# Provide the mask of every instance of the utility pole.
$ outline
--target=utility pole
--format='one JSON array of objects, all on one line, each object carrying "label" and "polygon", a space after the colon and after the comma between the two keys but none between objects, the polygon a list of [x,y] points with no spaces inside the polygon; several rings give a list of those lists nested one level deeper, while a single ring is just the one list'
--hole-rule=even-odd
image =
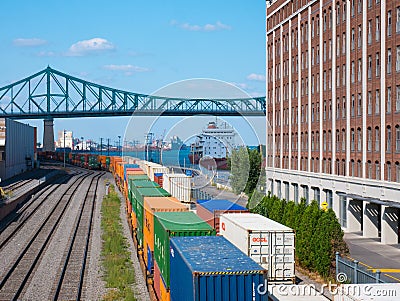
[{"label": "utility pole", "polygon": [[64,150],[63,165],[64,169],[65,168],[66,154],[65,138],[65,132],[66,132],[64,128],[63,132],[63,136],[64,144],[63,142]]},{"label": "utility pole", "polygon": [[122,154],[121,144],[120,143],[121,137],[122,136],[118,135],[118,147],[120,157]]},{"label": "utility pole", "polygon": [[109,140],[111,139],[107,138],[107,151],[109,157]]},{"label": "utility pole", "polygon": [[100,155],[102,155],[102,144],[103,138],[100,138]]}]

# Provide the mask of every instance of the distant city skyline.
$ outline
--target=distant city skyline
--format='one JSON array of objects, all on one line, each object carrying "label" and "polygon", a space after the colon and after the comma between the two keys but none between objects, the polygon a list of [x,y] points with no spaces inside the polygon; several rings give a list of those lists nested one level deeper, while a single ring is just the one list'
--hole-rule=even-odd
[{"label": "distant city skyline", "polygon": [[[227,1],[206,1],[198,2],[174,1],[174,5],[159,1],[149,3],[137,1],[119,1],[117,5],[104,1],[79,1],[73,0],[68,2],[40,1],[26,9],[26,2],[5,0],[0,11],[0,25],[8,30],[2,33],[0,51],[3,70],[8,70],[0,75],[0,88],[45,68],[49,65],[58,70],[92,82],[137,93],[152,94],[159,89],[171,83],[193,78],[212,78],[232,84],[241,89],[251,96],[265,96],[265,1],[251,2],[241,0]],[[108,118],[55,119],[54,133],[64,129],[70,130],[81,136],[97,140],[108,137],[116,139],[118,135],[122,135],[129,117]],[[43,129],[43,120],[20,120],[38,127],[38,140],[42,141]],[[144,138],[144,132],[136,136]]]}]

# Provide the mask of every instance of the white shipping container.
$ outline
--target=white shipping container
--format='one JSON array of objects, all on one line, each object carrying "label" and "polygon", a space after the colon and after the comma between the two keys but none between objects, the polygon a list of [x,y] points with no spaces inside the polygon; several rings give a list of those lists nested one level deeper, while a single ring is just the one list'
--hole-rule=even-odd
[{"label": "white shipping container", "polygon": [[150,173],[149,177],[151,181],[154,181],[154,174],[157,173],[162,173],[164,174],[169,172],[168,168],[164,166],[160,165],[150,165]]},{"label": "white shipping container", "polygon": [[220,220],[220,235],[222,235],[243,252],[266,269],[268,270],[268,279],[272,281],[295,281],[295,235],[294,230],[279,223],[258,214],[246,213],[226,213],[221,215]]},{"label": "white shipping container", "polygon": [[191,200],[191,177],[187,176],[183,174],[165,174],[167,173],[163,174],[163,188],[167,191],[174,197],[176,198],[182,202],[190,202]]},{"label": "white shipping container", "polygon": [[152,166],[162,166],[158,164],[153,162],[145,161],[144,162],[144,168],[142,168],[148,177],[152,180],[150,177],[150,170]]}]

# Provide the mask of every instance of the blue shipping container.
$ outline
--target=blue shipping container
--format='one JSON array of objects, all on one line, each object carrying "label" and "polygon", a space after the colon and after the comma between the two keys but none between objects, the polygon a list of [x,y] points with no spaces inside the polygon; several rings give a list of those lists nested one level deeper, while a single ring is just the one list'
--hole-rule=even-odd
[{"label": "blue shipping container", "polygon": [[244,254],[222,236],[204,236],[200,237],[173,237],[170,241],[170,292],[172,301],[222,301],[268,301],[267,286],[267,271],[260,266],[255,262]]},{"label": "blue shipping container", "polygon": [[126,182],[126,172],[127,168],[139,168],[139,165],[135,164],[124,164],[124,179]]},{"label": "blue shipping container", "polygon": [[217,210],[225,211],[226,210],[232,210],[247,211],[248,209],[244,207],[230,201],[226,200],[215,200],[211,199],[213,200],[197,200],[198,205],[199,204],[208,210],[208,211],[213,212]]}]

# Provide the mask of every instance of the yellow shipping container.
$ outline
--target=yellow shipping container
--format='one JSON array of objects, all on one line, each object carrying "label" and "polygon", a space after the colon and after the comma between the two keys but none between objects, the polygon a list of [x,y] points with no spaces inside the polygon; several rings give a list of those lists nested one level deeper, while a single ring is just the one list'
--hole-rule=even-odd
[{"label": "yellow shipping container", "polygon": [[147,266],[149,261],[148,255],[153,256],[154,248],[154,212],[175,212],[188,211],[189,209],[184,205],[179,202],[180,201],[173,197],[144,197],[144,212],[143,225],[144,247],[144,259]]},{"label": "yellow shipping container", "polygon": [[170,291],[166,288],[163,280],[161,280],[160,283],[160,301],[170,301]]}]

